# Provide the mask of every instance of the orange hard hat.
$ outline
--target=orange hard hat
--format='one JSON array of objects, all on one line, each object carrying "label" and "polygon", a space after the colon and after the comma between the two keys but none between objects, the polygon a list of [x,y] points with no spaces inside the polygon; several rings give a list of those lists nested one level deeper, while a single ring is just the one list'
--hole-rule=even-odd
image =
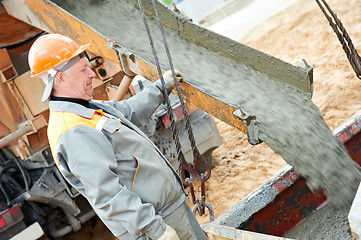
[{"label": "orange hard hat", "polygon": [[32,76],[36,76],[40,75],[69,60],[75,57],[85,51],[91,44],[88,44],[81,46],[71,39],[65,36],[58,34],[47,34],[37,39],[30,48],[29,53],[28,60]]}]

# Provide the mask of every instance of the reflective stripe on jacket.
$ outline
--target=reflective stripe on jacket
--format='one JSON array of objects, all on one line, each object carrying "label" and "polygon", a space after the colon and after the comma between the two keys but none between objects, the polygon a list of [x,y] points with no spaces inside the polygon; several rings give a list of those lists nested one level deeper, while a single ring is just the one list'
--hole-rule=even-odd
[{"label": "reflective stripe on jacket", "polygon": [[130,99],[120,102],[112,101],[102,102],[92,101],[90,102],[101,110],[90,109],[75,103],[59,101],[50,101],[50,117],[48,131],[49,140],[53,155],[63,175],[82,195],[86,197],[98,215],[114,235],[122,239],[136,239],[144,234],[152,238],[158,238],[164,231],[165,225],[162,219],[171,213],[184,202],[186,197],[180,179],[161,152],[137,126],[144,126],[155,110],[163,100],[163,95],[155,83]]}]

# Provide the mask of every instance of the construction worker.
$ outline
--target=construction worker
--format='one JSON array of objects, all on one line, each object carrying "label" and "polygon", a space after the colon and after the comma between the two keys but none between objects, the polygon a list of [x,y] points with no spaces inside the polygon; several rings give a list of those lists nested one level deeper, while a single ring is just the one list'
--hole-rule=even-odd
[{"label": "construction worker", "polygon": [[[116,237],[123,239],[207,239],[185,201],[186,197],[181,181],[164,156],[137,126],[145,125],[157,107],[163,102],[162,85],[158,81],[128,100],[120,101],[92,101],[92,80],[95,76],[84,53],[90,44],[80,46],[69,38],[58,34],[48,34],[36,39],[29,52],[29,63],[32,76],[40,76],[46,85],[41,101],[49,100],[50,116],[48,130],[48,137],[53,157],[64,178],[86,198],[100,218]],[[167,90],[169,93],[174,86],[172,75],[169,71],[164,74]],[[182,75],[177,71],[177,79],[181,81]]]}]

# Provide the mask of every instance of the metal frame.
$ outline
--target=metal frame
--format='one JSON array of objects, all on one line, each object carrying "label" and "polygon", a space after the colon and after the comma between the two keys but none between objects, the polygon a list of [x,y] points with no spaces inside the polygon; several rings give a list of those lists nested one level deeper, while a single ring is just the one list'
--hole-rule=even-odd
[{"label": "metal frame", "polygon": [[[175,29],[184,40],[194,43],[218,54],[224,56],[293,86],[307,93],[311,96],[312,80],[312,71],[308,68],[292,65],[274,57],[252,48],[207,30],[200,27],[183,18],[172,13],[163,6],[159,6],[161,19],[166,18],[170,21],[163,21],[165,27]],[[91,43],[90,51],[120,65],[119,59],[116,51],[105,46],[108,44],[113,45],[113,39],[108,39],[55,4],[47,0],[6,0],[2,3],[9,14],[29,24],[37,27],[47,32],[61,33],[75,40],[81,44]],[[205,93],[190,84],[183,82],[180,85],[184,99],[195,106],[243,132],[248,134],[250,143],[255,144],[261,142],[258,138],[255,121],[250,121],[238,117],[233,114],[236,110],[242,108],[238,106],[233,106],[215,97]],[[158,76],[156,68],[150,63],[145,61],[138,56],[128,53],[123,56],[122,63],[122,67],[127,66],[131,71],[141,75],[151,80],[157,80]],[[152,10],[151,1],[144,1],[144,7],[147,14],[151,16],[155,16],[154,10]],[[233,48],[231,52],[226,49],[222,45],[212,44],[220,41]],[[252,130],[251,134],[247,133]]]}]

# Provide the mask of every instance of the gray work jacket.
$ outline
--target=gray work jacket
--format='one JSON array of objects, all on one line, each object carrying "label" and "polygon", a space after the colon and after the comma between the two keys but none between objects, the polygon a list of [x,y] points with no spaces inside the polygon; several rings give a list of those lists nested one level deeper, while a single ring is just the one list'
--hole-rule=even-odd
[{"label": "gray work jacket", "polygon": [[[157,82],[131,98],[123,101],[91,101],[92,104],[104,110],[106,116],[96,128],[79,123],[58,136],[52,149],[53,155],[57,160],[60,171],[69,183],[77,189],[87,199],[101,219],[114,234],[121,239],[135,239],[144,237],[144,234],[152,238],[156,239],[162,235],[165,229],[165,224],[162,218],[170,214],[185,201],[186,196],[179,177],[161,152],[137,126],[144,126],[155,110],[164,99]],[[96,110],[85,107],[79,104],[61,101],[50,101],[49,106],[51,111],[48,130],[49,140],[54,134],[51,129],[66,128],[71,122],[77,120],[67,118],[65,113],[74,113],[81,118],[87,120],[92,118],[96,114]]]}]

